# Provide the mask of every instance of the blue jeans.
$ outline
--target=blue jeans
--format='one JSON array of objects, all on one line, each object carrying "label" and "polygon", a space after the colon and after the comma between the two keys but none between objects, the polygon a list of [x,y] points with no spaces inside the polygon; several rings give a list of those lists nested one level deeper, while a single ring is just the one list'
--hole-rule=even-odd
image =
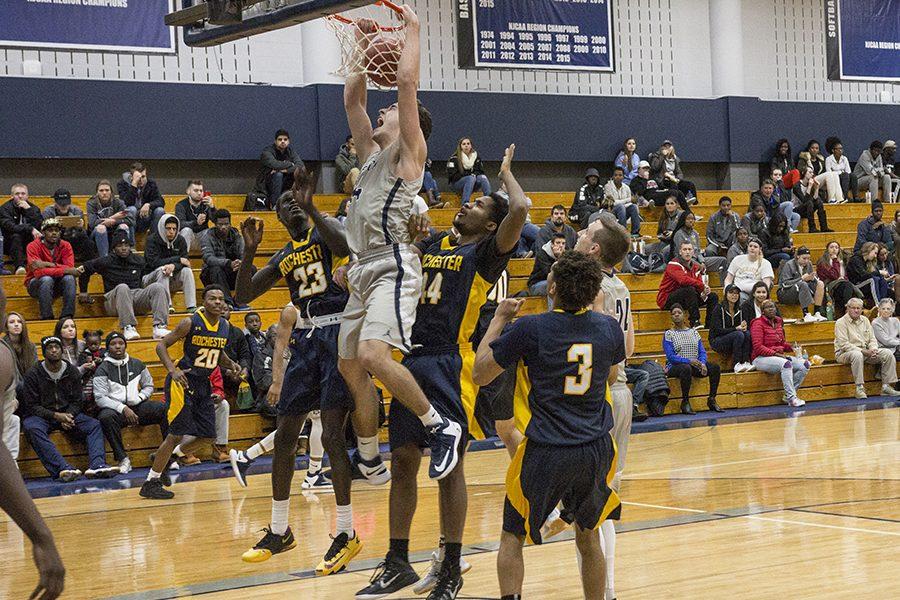
[{"label": "blue jeans", "polygon": [[774,269],[779,269],[782,263],[787,261],[791,259],[791,255],[784,252],[774,252],[765,257],[771,264]]},{"label": "blue jeans", "polygon": [[423,177],[422,189],[426,191],[430,197],[432,195],[435,202],[440,201],[440,193],[436,182],[431,172],[425,170]]},{"label": "blue jeans", "polygon": [[531,223],[525,223],[521,232],[519,241],[515,252],[515,256],[520,258],[525,256],[529,251],[533,250],[537,252],[539,248],[534,248],[537,237],[540,230],[537,226]]},{"label": "blue jeans", "polygon": [[285,191],[293,186],[293,172],[285,173],[277,171],[275,173],[271,173],[267,179],[266,183],[267,201],[269,210],[274,210],[278,197]]},{"label": "blue jeans", "polygon": [[73,317],[75,309],[76,287],[75,278],[71,274],[56,278],[49,276],[36,277],[28,282],[27,290],[30,296],[39,300],[41,320],[51,320],[55,318],[53,312],[53,303],[56,297],[63,297],[63,305],[60,317]]},{"label": "blue jeans", "polygon": [[[141,232],[149,230],[152,233],[157,230],[157,224],[160,219],[165,213],[164,207],[154,208],[149,214],[147,218],[141,217],[139,213],[139,208],[134,206],[128,206],[125,210],[130,213],[134,220],[135,226],[134,231]],[[132,243],[134,242],[133,233],[132,231]]]},{"label": "blue jeans", "polygon": [[[61,429],[60,423],[35,416],[28,416],[22,423],[22,427],[29,442],[43,465],[53,478],[57,478],[61,471],[74,468],[60,453],[49,437],[50,432]],[[74,417],[75,427],[67,432],[87,441],[90,469],[97,469],[105,466],[105,449],[103,433],[99,421],[82,413]]]},{"label": "blue jeans", "polygon": [[711,347],[718,353],[724,355],[731,355],[734,363],[739,363],[750,362],[751,350],[751,340],[749,331],[744,331],[736,330],[710,340]]},{"label": "blue jeans", "polygon": [[528,290],[529,296],[541,296],[546,297],[547,300],[548,310],[552,310],[553,306],[552,300],[547,294],[547,289],[548,285],[546,279],[529,286]]},{"label": "blue jeans", "polygon": [[791,228],[795,230],[798,229],[801,218],[800,214],[794,212],[792,201],[786,201],[779,204],[778,209],[785,217]]},{"label": "blue jeans", "polygon": [[627,228],[627,222],[630,218],[631,224],[631,235],[640,235],[640,223],[641,223],[638,206],[633,203],[626,204],[628,205],[618,204],[613,205],[613,212],[621,225]]},{"label": "blue jeans", "polygon": [[635,404],[643,404],[645,391],[649,380],[649,373],[641,368],[625,366],[626,380],[628,384],[633,384],[632,396]]},{"label": "blue jeans", "polygon": [[129,239],[134,241],[134,229],[122,223],[110,230],[104,225],[97,225],[91,233],[91,237],[95,244],[98,252],[98,257],[102,257],[108,255],[109,251],[109,242],[111,234],[118,229],[123,229],[129,233]]},{"label": "blue jeans", "polygon": [[468,202],[476,186],[480,188],[482,195],[490,195],[491,191],[491,187],[488,179],[486,175],[468,175],[461,178],[452,185],[453,189],[461,194],[461,203],[464,204]]}]

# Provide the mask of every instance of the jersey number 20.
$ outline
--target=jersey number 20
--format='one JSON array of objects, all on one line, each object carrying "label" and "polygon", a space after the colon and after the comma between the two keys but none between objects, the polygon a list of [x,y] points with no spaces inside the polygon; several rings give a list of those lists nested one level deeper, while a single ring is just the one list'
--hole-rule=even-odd
[{"label": "jersey number 20", "polygon": [[194,366],[206,369],[214,369],[217,367],[220,354],[220,349],[200,348],[195,359]]},{"label": "jersey number 20", "polygon": [[590,387],[592,376],[592,344],[573,344],[569,349],[567,353],[567,360],[571,363],[578,363],[578,375],[568,376],[565,379],[564,393],[568,395],[582,395],[586,393]]},{"label": "jersey number 20", "polygon": [[321,261],[297,267],[292,273],[295,279],[301,282],[298,292],[299,298],[303,298],[324,292],[327,287],[327,282],[322,262]]}]

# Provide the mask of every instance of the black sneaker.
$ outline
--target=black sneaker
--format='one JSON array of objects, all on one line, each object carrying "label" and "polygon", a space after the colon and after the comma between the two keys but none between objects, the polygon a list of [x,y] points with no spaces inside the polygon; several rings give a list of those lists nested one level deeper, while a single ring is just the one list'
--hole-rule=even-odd
[{"label": "black sneaker", "polygon": [[642,412],[637,404],[633,404],[633,409],[632,422],[643,422],[647,420],[648,416]]},{"label": "black sneaker", "polygon": [[242,558],[243,562],[249,562],[253,563],[266,561],[275,554],[281,553],[296,547],[296,541],[289,526],[283,535],[274,534],[269,528],[264,528],[265,535],[254,547],[243,553]]},{"label": "black sneaker", "polygon": [[379,564],[370,580],[370,585],[358,591],[354,597],[358,600],[376,600],[401,590],[417,582],[419,577],[408,562],[398,561],[389,557]]},{"label": "black sneaker", "polygon": [[429,470],[430,479],[440,480],[450,473],[458,463],[459,455],[459,448],[462,435],[462,429],[458,423],[442,418],[442,422],[430,428],[429,432],[431,455]]},{"label": "black sneaker", "polygon": [[172,482],[170,474],[170,468],[168,465],[163,471],[160,476],[159,480],[163,486],[168,487],[172,486]]},{"label": "black sneaker", "polygon": [[364,481],[374,486],[384,485],[390,481],[391,477],[390,471],[384,463],[380,455],[368,461],[363,459],[357,451],[353,456],[351,460],[352,472],[352,480],[357,480]]},{"label": "black sneaker", "polygon": [[463,579],[458,571],[452,573],[447,570],[443,570],[440,575],[435,586],[427,597],[427,600],[454,600],[463,586]]},{"label": "black sneaker", "polygon": [[139,495],[144,498],[162,500],[172,499],[174,497],[174,493],[165,489],[160,477],[156,479],[146,480],[143,484],[140,490]]}]

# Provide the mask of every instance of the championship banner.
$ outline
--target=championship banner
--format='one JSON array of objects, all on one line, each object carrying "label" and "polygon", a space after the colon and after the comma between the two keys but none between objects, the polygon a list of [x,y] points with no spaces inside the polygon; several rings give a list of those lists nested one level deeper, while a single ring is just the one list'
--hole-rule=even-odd
[{"label": "championship banner", "polygon": [[454,0],[458,47],[458,63],[461,68],[512,68],[565,70],[614,71],[614,52],[611,10],[611,0]]},{"label": "championship banner", "polygon": [[175,29],[164,25],[164,17],[172,8],[172,0],[1,0],[0,5],[0,46],[102,50],[148,53],[175,53]]},{"label": "championship banner", "polygon": [[827,62],[828,80],[854,80],[892,82],[900,82],[900,0],[825,0]]}]

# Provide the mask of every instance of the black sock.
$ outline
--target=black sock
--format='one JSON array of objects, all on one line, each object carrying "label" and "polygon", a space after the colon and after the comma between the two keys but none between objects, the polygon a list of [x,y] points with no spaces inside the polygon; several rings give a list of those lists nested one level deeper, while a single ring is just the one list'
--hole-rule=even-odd
[{"label": "black sock", "polygon": [[446,542],[444,545],[444,559],[442,567],[450,572],[459,575],[459,566],[461,554],[461,543],[454,543]]},{"label": "black sock", "polygon": [[501,597],[501,600],[521,600],[522,596],[519,594],[508,594],[510,595],[505,595]]},{"label": "black sock", "polygon": [[803,308],[802,306],[802,313],[804,316],[808,315],[808,309],[805,305]]},{"label": "black sock", "polygon": [[823,313],[822,306],[820,305],[814,305],[814,312],[817,314],[821,314]]},{"label": "black sock", "polygon": [[409,559],[408,555],[409,541],[408,539],[397,539],[391,538],[389,544],[389,557],[401,562],[409,563]]}]

